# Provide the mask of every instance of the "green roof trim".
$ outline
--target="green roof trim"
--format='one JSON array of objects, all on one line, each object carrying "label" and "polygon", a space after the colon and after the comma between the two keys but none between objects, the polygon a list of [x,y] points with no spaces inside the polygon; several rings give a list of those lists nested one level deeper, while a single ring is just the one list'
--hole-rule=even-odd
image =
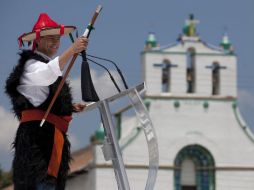
[{"label": "green roof trim", "polygon": [[102,126],[98,128],[95,132],[95,139],[99,141],[100,142],[102,142],[104,140],[105,136],[104,128]]},{"label": "green roof trim", "polygon": [[235,110],[236,109],[238,105],[237,102],[238,101],[234,101],[232,104],[232,106]]},{"label": "green roof trim", "polygon": [[148,37],[145,43],[146,47],[151,48],[157,47],[157,41],[154,33],[150,33],[149,32]]},{"label": "green roof trim", "polygon": [[231,44],[229,43],[220,43],[220,46],[225,50],[230,50],[231,48]]},{"label": "green roof trim", "polygon": [[204,101],[203,106],[206,110],[209,106],[209,105],[208,101]]},{"label": "green roof trim", "polygon": [[227,34],[224,34],[224,35],[220,44],[220,45],[223,49],[224,51],[228,53],[232,53],[234,50],[232,44],[230,42]]},{"label": "green roof trim", "polygon": [[157,46],[157,42],[154,42],[146,41],[146,46],[152,45],[150,46],[152,47],[156,47]]},{"label": "green roof trim", "polygon": [[146,107],[148,111],[149,111],[151,103],[151,100],[149,99],[145,99],[143,100]]},{"label": "green roof trim", "polygon": [[174,106],[175,108],[179,108],[180,107],[180,103],[177,99],[175,102],[174,100]]}]

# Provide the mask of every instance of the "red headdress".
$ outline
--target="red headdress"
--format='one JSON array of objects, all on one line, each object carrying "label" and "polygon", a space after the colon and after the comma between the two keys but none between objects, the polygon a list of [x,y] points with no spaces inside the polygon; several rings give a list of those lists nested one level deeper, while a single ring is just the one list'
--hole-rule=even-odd
[{"label": "red headdress", "polygon": [[[41,36],[54,35],[63,35],[68,34],[75,30],[77,28],[74,26],[66,26],[59,24],[51,19],[46,13],[41,13],[36,23],[33,28],[32,32],[22,34],[19,38],[18,37],[20,48],[23,44],[23,42],[32,42],[38,40]],[[33,50],[35,47],[34,45]],[[32,44],[35,45],[35,43]]]}]

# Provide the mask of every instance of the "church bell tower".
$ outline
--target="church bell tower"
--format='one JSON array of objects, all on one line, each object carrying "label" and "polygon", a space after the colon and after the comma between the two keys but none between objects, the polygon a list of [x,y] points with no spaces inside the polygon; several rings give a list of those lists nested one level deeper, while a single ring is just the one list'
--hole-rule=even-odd
[{"label": "church bell tower", "polygon": [[216,47],[201,40],[200,36],[197,33],[196,28],[199,21],[194,19],[192,14],[189,19],[185,21],[182,34],[180,36],[177,43],[173,45],[161,47],[156,46],[157,42],[154,34],[149,34],[144,50],[141,55],[142,63],[143,79],[147,84],[147,95],[152,96],[175,96],[212,97],[236,97],[237,95],[236,73],[237,69],[236,64],[237,60],[231,45],[226,34],[223,38],[220,47]]}]

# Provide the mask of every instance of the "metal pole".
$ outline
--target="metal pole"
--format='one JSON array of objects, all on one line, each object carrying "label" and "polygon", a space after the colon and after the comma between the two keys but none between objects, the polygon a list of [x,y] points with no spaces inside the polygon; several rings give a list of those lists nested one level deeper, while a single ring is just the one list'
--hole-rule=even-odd
[{"label": "metal pole", "polygon": [[128,180],[123,161],[122,156],[118,142],[118,139],[116,135],[115,130],[116,129],[113,123],[108,101],[106,100],[102,100],[100,105],[99,106],[100,111],[102,118],[102,120],[106,135],[106,140],[108,144],[111,148],[111,152],[112,156],[111,157],[118,186],[119,190],[130,190],[130,188]]}]

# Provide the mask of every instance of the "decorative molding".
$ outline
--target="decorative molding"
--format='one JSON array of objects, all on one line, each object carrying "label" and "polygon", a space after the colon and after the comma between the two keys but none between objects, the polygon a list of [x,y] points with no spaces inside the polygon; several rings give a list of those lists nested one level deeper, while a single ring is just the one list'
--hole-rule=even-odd
[{"label": "decorative molding", "polygon": [[[225,171],[254,171],[254,167],[252,166],[219,166],[215,167],[198,167],[197,170],[208,170]],[[148,165],[136,164],[124,164],[126,169],[148,169],[149,166]],[[176,170],[181,168],[175,166],[169,165],[159,165],[159,169],[162,170]],[[108,164],[104,163],[106,164],[97,164],[96,163],[95,168],[113,168],[113,166],[112,164]]]},{"label": "decorative molding", "polygon": [[194,95],[190,96],[176,96],[170,95],[166,96],[158,95],[145,95],[145,98],[154,99],[167,99],[172,100],[170,99],[174,100],[181,99],[200,100],[208,100],[225,101],[234,101],[238,99],[236,97],[228,96],[227,97],[223,96],[224,97],[220,96],[192,96]]},{"label": "decorative molding", "polygon": [[[177,52],[178,51],[172,52],[168,52],[156,49],[157,50],[149,50],[141,52],[141,55],[148,54],[148,53],[151,54],[161,54],[176,55],[186,55],[186,52],[182,51],[184,52],[179,52],[181,51]],[[224,56],[235,57],[235,54],[231,54],[219,53],[195,53],[195,56]]]},{"label": "decorative molding", "polygon": [[237,104],[237,101],[234,101],[232,104],[233,111],[235,116],[236,120],[241,128],[243,129],[245,133],[254,144],[254,136],[248,125],[246,124],[243,118],[244,117],[242,117]]}]

